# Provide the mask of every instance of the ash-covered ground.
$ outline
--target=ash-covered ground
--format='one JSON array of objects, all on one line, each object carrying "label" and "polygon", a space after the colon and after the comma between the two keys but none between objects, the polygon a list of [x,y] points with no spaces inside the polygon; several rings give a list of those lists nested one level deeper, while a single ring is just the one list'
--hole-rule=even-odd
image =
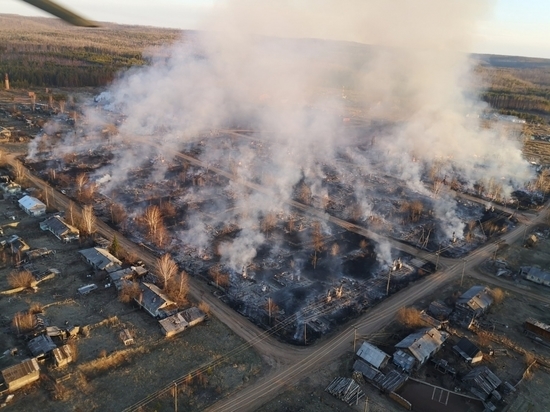
[{"label": "ash-covered ground", "polygon": [[[48,178],[82,203],[93,204],[97,213],[152,249],[171,251],[193,276],[206,276],[234,307],[264,325],[281,324],[281,335],[295,342],[307,341],[309,329],[323,333],[325,323],[338,322],[386,294],[383,279],[399,257],[405,269],[403,284],[421,273],[416,268],[424,265],[394,251],[387,239],[393,238],[432,252],[460,257],[514,224],[513,210],[540,205],[539,190],[548,187],[549,174],[540,179],[522,153],[521,126],[513,122],[486,120],[489,109],[472,86],[479,81],[467,52],[474,43],[473,26],[487,10],[481,3],[426,1],[420,4],[353,1],[347,2],[272,2],[267,14],[265,2],[228,1],[205,16],[203,29],[152,55],[149,66],[125,71],[102,93],[75,112],[73,129],[66,133],[57,121],[50,121],[30,144],[28,161],[45,170]],[[353,238],[360,232],[366,239]]]}]

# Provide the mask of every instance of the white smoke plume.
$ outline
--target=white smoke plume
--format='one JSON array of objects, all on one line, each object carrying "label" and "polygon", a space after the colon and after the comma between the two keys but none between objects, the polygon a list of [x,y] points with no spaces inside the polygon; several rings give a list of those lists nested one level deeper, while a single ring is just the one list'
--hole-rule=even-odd
[{"label": "white smoke plume", "polygon": [[[260,194],[237,184],[230,184],[229,190],[235,194],[242,229],[235,239],[219,246],[224,261],[239,270],[254,258],[257,249],[265,240],[258,230],[258,219],[267,212],[285,209],[285,201],[292,198],[295,185],[302,180],[308,183],[314,196],[327,196],[322,165],[336,163],[344,156],[364,171],[375,170],[400,178],[416,193],[429,195],[421,179],[435,159],[446,159],[442,172],[458,176],[468,187],[483,178],[503,182],[501,190],[507,195],[531,177],[530,169],[522,158],[519,143],[506,137],[501,130],[483,129],[476,114],[486,107],[468,95],[472,64],[467,55],[475,41],[476,24],[489,9],[491,1],[427,0],[315,0],[227,0],[214,8],[204,23],[204,31],[184,38],[180,43],[170,47],[148,67],[131,70],[122,75],[101,98],[109,116],[114,109],[126,117],[119,129],[119,139],[134,142],[138,150],[117,155],[117,161],[107,171],[112,177],[109,190],[126,183],[129,168],[142,164],[155,152],[146,144],[148,140],[161,141],[161,155],[169,162],[174,153],[199,138],[207,142],[200,159],[263,187]],[[356,153],[352,142],[361,143],[361,132],[344,134],[342,118],[351,117],[373,124],[378,121],[391,125],[380,130],[372,150]],[[454,211],[453,199],[443,196],[434,199],[434,209],[445,237],[454,232],[461,236],[461,223]],[[263,133],[253,142],[221,146],[216,137],[204,133],[210,129],[253,129]],[[334,168],[351,177],[364,218],[374,213],[360,177],[355,177],[341,164]],[[181,236],[188,243],[195,239],[204,248],[204,223],[192,219],[197,224]],[[101,142],[91,137],[85,142],[69,137],[56,149],[60,152]],[[392,262],[388,245],[379,245],[378,251],[381,262]],[[96,110],[88,120],[90,131],[102,122]],[[341,91],[344,86],[351,93],[344,99]]]}]

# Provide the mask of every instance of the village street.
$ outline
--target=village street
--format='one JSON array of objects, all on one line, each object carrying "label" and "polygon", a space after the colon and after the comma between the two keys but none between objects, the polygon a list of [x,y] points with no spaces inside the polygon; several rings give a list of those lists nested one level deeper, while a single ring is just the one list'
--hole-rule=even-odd
[{"label": "village street", "polygon": [[[326,214],[326,213],[294,201],[288,201],[289,205],[298,209],[305,213],[326,219],[348,230],[358,233],[375,241],[384,239],[390,242],[395,248],[433,263],[438,262],[441,270],[413,284],[388,298],[365,313],[352,324],[330,337],[322,340],[312,347],[298,347],[282,343],[273,337],[269,331],[264,331],[217,299],[212,293],[212,289],[205,283],[191,277],[189,284],[191,296],[197,300],[204,300],[209,304],[213,314],[242,338],[259,353],[270,367],[264,375],[244,389],[225,398],[209,408],[210,411],[253,411],[277,395],[289,385],[294,384],[323,366],[329,361],[353,349],[353,340],[356,327],[358,334],[363,336],[377,332],[393,320],[399,308],[411,305],[418,300],[428,296],[465,273],[474,276],[479,276],[484,281],[489,280],[484,276],[475,274],[474,268],[493,255],[498,243],[490,243],[476,250],[467,256],[466,260],[438,257],[434,254],[413,247],[392,239],[384,238],[366,229]],[[138,256],[148,267],[154,267],[157,259],[154,255],[142,247],[130,241],[103,222],[97,220],[97,233],[110,240],[116,234],[122,248]],[[500,241],[512,243],[524,236],[525,231],[543,222],[548,209],[548,204],[537,214],[532,216],[526,224],[519,224],[511,231],[501,237]],[[25,169],[25,176],[33,185],[42,190],[46,187],[52,192],[51,204],[60,210],[68,210],[70,200]],[[151,395],[131,406],[126,410],[136,410],[156,397],[156,393]],[[203,167],[207,166],[197,159],[180,153],[178,156],[195,165]],[[517,291],[521,289],[498,279],[494,281],[488,279],[502,287]],[[258,185],[238,179],[237,182],[257,191],[265,191]],[[209,166],[209,169],[230,179],[235,179],[230,173]],[[6,161],[13,166],[19,162],[11,156],[6,156]],[[521,293],[532,295],[533,298],[540,299],[538,295],[521,290]],[[182,370],[182,376],[191,372]]]}]

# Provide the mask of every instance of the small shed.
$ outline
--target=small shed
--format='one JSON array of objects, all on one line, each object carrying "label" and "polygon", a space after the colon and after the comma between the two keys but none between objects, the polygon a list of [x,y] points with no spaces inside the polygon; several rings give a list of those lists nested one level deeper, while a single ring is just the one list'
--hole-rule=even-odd
[{"label": "small shed", "polygon": [[372,366],[377,369],[383,368],[387,363],[390,358],[391,357],[375,346],[367,342],[363,342],[363,343],[357,352],[357,356]]},{"label": "small shed", "polygon": [[205,320],[206,316],[206,314],[196,307],[191,307],[187,309],[186,309],[181,312],[185,320],[188,322],[189,326],[193,326]]},{"label": "small shed", "polygon": [[24,361],[17,365],[12,366],[1,371],[4,381],[10,392],[14,391],[31,383],[38,380],[40,375],[40,368],[36,359],[32,358]]},{"label": "small shed", "polygon": [[123,329],[120,333],[119,335],[121,340],[125,346],[131,345],[134,344],[134,339],[128,329]]},{"label": "small shed", "polygon": [[360,372],[363,376],[366,379],[371,382],[375,380],[381,373],[380,371],[370,365],[366,362],[361,359],[357,359],[354,363],[353,367],[354,371]]},{"label": "small shed", "polygon": [[486,366],[480,366],[470,371],[463,379],[463,382],[470,388],[470,392],[479,398],[484,401],[490,398],[500,400],[501,396],[497,389],[503,382]]},{"label": "small shed", "polygon": [[182,332],[189,327],[189,323],[185,320],[181,312],[166,318],[159,321],[163,333],[166,337],[170,337]]},{"label": "small shed", "polygon": [[483,354],[479,348],[467,338],[463,337],[454,347],[453,345],[453,350],[457,353],[467,362],[471,364],[475,364],[483,360]]},{"label": "small shed", "polygon": [[118,291],[122,290],[124,284],[131,281],[134,275],[134,271],[133,268],[126,268],[124,269],[118,270],[109,274],[110,281],[115,285],[115,287]]},{"label": "small shed", "polygon": [[545,340],[550,341],[550,325],[537,320],[533,318],[527,318],[524,324],[524,330],[545,339]]},{"label": "small shed", "polygon": [[31,196],[26,195],[18,201],[19,206],[28,214],[35,217],[45,215],[46,211],[46,205],[39,200]]},{"label": "small shed", "polygon": [[53,350],[52,353],[54,361],[55,367],[59,368],[63,367],[73,361],[73,355],[70,346],[64,345],[60,347]]}]

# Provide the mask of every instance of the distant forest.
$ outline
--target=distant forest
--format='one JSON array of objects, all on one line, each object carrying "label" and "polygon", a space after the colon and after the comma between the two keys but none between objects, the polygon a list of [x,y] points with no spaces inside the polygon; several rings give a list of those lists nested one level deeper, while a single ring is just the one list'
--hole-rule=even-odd
[{"label": "distant forest", "polygon": [[0,74],[8,73],[12,87],[26,88],[31,87],[69,87],[102,86],[111,81],[119,70],[132,66],[145,64],[147,60],[144,54],[154,52],[154,47],[173,42],[182,36],[183,31],[139,26],[126,26],[111,24],[106,24],[99,28],[89,29],[72,27],[57,19],[49,18],[39,18],[0,14]]},{"label": "distant forest", "polygon": [[[55,19],[0,14],[0,74],[9,73],[11,86],[20,88],[39,87],[92,87],[103,86],[112,81],[119,71],[132,66],[147,64],[149,55],[155,52],[155,48],[182,38],[186,33],[179,30],[148,27],[105,24],[101,27],[92,29],[75,28]],[[477,91],[483,100],[502,113],[517,116],[534,123],[547,123],[550,118],[550,60],[509,56],[473,55],[476,66],[475,72],[479,79]],[[354,51],[369,54],[365,49]]]}]

